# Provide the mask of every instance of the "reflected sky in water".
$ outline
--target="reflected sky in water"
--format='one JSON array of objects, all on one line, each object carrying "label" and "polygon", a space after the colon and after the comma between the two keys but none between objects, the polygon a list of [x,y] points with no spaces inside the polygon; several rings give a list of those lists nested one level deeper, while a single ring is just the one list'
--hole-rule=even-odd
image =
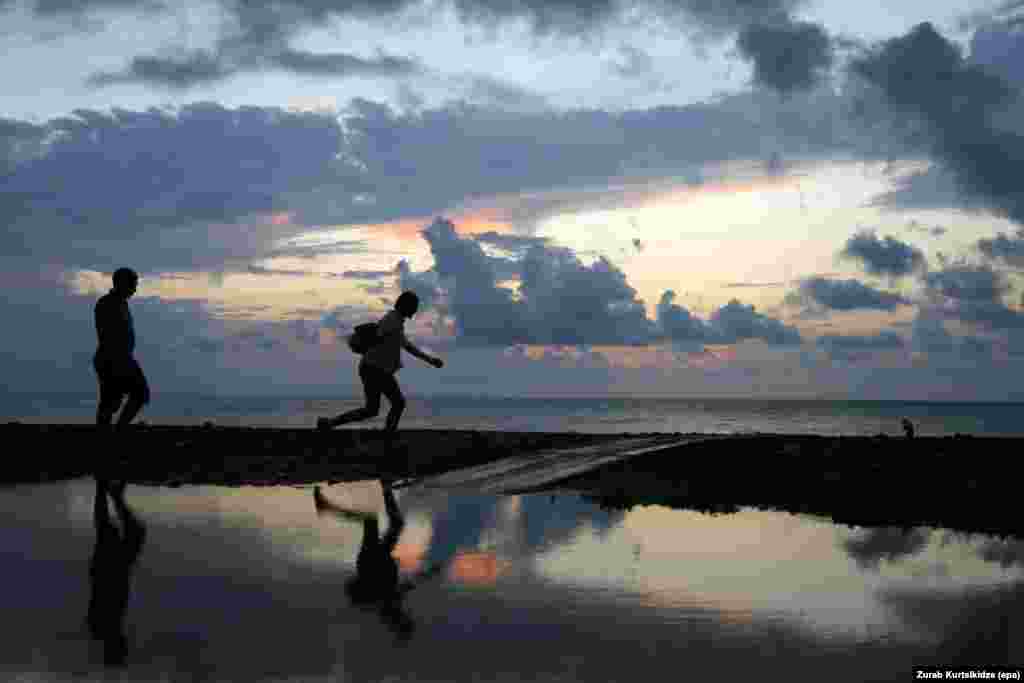
[{"label": "reflected sky in water", "polygon": [[[91,479],[0,490],[0,551],[4,569],[3,602],[8,631],[0,656],[3,680],[371,681],[380,680],[678,680],[688,674],[729,680],[774,672],[788,680],[903,680],[913,664],[1020,664],[1024,594],[1024,542],[929,529],[852,529],[809,517],[751,510],[720,516],[654,506],[614,512],[575,496],[457,496],[412,488],[396,492],[405,525],[393,553],[403,579],[414,581],[433,566],[440,572],[406,593],[401,606],[416,627],[410,638],[397,638],[376,610],[351,603],[344,586],[354,576],[365,527],[354,518],[317,514],[311,488],[128,487],[127,503],[147,528],[147,539],[131,577],[131,593],[122,624],[129,646],[124,670],[104,669],[102,648],[90,638],[85,619],[90,593],[89,569],[95,538]],[[331,505],[387,521],[380,483],[367,481],[321,488]]]}]

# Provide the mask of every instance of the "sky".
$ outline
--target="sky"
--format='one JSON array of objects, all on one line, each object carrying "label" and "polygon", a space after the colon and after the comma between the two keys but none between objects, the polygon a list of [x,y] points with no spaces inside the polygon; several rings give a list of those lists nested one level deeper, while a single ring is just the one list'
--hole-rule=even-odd
[{"label": "sky", "polygon": [[354,325],[383,315],[403,289],[419,293],[421,312],[406,325],[411,340],[447,362],[440,371],[408,358],[400,377],[409,395],[460,393],[529,396],[639,396],[1024,401],[1017,377],[1024,366],[1024,190],[1018,181],[1024,171],[1024,2],[858,2],[786,0],[695,0],[499,2],[492,0],[216,0],[170,4],[161,0],[0,0],[0,67],[6,75],[0,105],[0,279],[5,288],[0,368],[10,392],[92,391],[93,307],[117,267],[133,267],[142,276],[133,309],[140,361],[155,392],[348,397],[357,393],[356,358],[343,341]]}]

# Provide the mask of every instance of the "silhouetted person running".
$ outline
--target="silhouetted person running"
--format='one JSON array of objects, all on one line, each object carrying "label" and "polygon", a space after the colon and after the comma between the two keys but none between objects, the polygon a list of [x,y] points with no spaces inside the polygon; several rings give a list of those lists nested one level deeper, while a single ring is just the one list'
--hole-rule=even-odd
[{"label": "silhouetted person running", "polygon": [[132,317],[128,305],[128,299],[137,291],[138,275],[131,269],[121,268],[113,273],[113,289],[98,300],[95,306],[95,322],[98,339],[98,347],[93,361],[99,384],[99,401],[96,420],[98,425],[110,425],[114,414],[120,407],[126,394],[128,399],[120,413],[117,424],[121,426],[129,424],[150,399],[149,386],[141,368],[133,356],[135,337]]},{"label": "silhouetted person running", "polygon": [[[119,666],[124,663],[127,650],[127,641],[123,631],[123,622],[130,591],[131,574],[145,542],[145,528],[124,502],[124,483],[113,484],[105,479],[97,478],[94,504],[95,546],[90,568],[90,597],[87,616],[88,627],[92,636],[103,642],[104,661],[107,666]],[[113,503],[121,524],[121,530],[111,521],[108,506],[108,496]]]},{"label": "silhouetted person running", "polygon": [[444,365],[443,360],[425,353],[407,339],[404,332],[405,320],[413,317],[418,310],[419,300],[415,293],[406,290],[396,300],[393,310],[388,312],[378,323],[378,341],[364,353],[358,367],[365,394],[365,405],[330,419],[322,417],[317,420],[317,429],[324,430],[340,425],[376,417],[379,413],[382,393],[389,401],[390,409],[386,419],[385,432],[394,435],[405,407],[406,402],[395,376],[401,366],[401,349],[438,369]]},{"label": "silhouetted person running", "polygon": [[342,519],[363,522],[363,537],[356,565],[357,575],[345,583],[345,591],[352,605],[374,608],[382,621],[393,633],[400,642],[408,642],[416,626],[403,604],[404,596],[422,581],[439,575],[443,567],[438,565],[418,574],[416,580],[400,580],[398,562],[392,555],[404,528],[404,520],[396,501],[389,481],[381,480],[388,522],[387,533],[381,537],[376,514],[352,511],[333,504],[324,497],[318,487],[314,487],[314,502],[318,514],[330,513]]}]

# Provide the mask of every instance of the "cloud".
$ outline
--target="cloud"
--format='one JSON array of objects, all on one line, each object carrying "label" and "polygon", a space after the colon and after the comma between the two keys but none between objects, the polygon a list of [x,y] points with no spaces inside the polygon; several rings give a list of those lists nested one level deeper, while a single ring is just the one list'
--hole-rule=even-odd
[{"label": "cloud", "polygon": [[[0,254],[100,270],[128,262],[145,271],[226,270],[270,256],[352,253],[365,247],[357,241],[338,240],[332,245],[293,241],[307,226],[373,223],[443,212],[469,197],[508,197],[507,219],[524,231],[543,216],[595,200],[612,179],[670,177],[708,162],[762,158],[766,137],[786,153],[825,157],[858,145],[841,126],[841,99],[829,94],[795,95],[790,102],[752,92],[710,104],[629,111],[512,112],[462,103],[402,114],[376,102],[355,99],[339,118],[336,112],[293,112],[271,107],[228,108],[206,102],[173,109],[81,111],[40,124],[6,120],[0,122],[0,168],[7,169],[0,201],[0,219],[8,228],[0,236]],[[825,112],[820,125],[777,125],[763,122],[792,122],[805,114]],[[657,160],[639,160],[637,149],[657,150]],[[446,173],[436,173],[438,159],[444,158]],[[89,240],[69,239],[73,234],[89,234]]]},{"label": "cloud", "polygon": [[780,321],[756,312],[754,305],[745,305],[734,299],[725,305],[714,311],[710,318],[710,324],[716,331],[720,343],[730,343],[750,339],[762,340],[768,344],[784,346],[801,344],[801,336],[796,328],[785,324]]},{"label": "cloud", "polygon": [[[22,156],[5,178],[0,201],[0,220],[6,224],[0,243],[7,255],[109,271],[111,263],[130,263],[140,270],[192,270],[237,261],[247,262],[273,251],[275,241],[298,234],[306,201],[320,201],[318,193],[329,187],[337,203],[359,182],[357,173],[339,158],[345,137],[337,120],[320,114],[250,106],[232,110],[215,104],[198,103],[175,110],[115,111],[108,113],[84,110],[26,130],[24,126],[14,144],[22,144]],[[275,215],[295,216],[297,221],[276,221]],[[68,238],[74,234],[89,236],[89,240]]]},{"label": "cloud", "polygon": [[341,273],[327,273],[328,277],[351,279],[356,279],[377,280],[390,277],[394,275],[394,271],[384,270],[348,270]]},{"label": "cloud", "polygon": [[945,327],[942,317],[927,312],[922,309],[914,319],[912,324],[911,343],[916,350],[931,353],[948,353],[954,350],[954,338]]},{"label": "cloud", "polygon": [[994,238],[983,238],[978,240],[977,246],[983,255],[994,262],[1001,263],[1015,267],[1024,267],[1024,241],[1020,237],[1008,236],[1004,233],[1000,233]]},{"label": "cloud", "polygon": [[986,24],[975,31],[971,38],[969,45],[971,61],[1018,87],[1024,87],[1024,73],[1019,66],[1024,63],[1024,17],[1017,17],[1015,22],[1011,23],[1006,21]]},{"label": "cloud", "polygon": [[930,23],[922,23],[903,36],[886,41],[852,63],[853,71],[878,88],[895,115],[915,121],[930,153],[954,174],[958,187],[965,195],[982,200],[991,208],[1018,222],[1024,221],[1024,191],[1017,180],[1024,171],[1024,135],[999,123],[999,115],[1012,105],[1019,94],[1013,86],[987,68],[965,60],[959,48],[939,34]]},{"label": "cloud", "polygon": [[910,274],[926,266],[925,257],[920,250],[891,236],[887,236],[881,241],[873,231],[861,231],[848,239],[840,255],[860,262],[869,275],[899,277]]},{"label": "cloud", "polygon": [[940,237],[948,232],[948,228],[941,226],[930,226],[921,225],[917,220],[912,220],[904,227],[908,231],[932,237]]},{"label": "cloud", "polygon": [[753,305],[744,305],[735,299],[712,312],[707,321],[701,320],[685,308],[674,303],[676,293],[669,289],[662,296],[657,307],[658,324],[666,338],[676,344],[693,349],[704,344],[730,344],[749,339],[761,340],[771,345],[800,345],[801,337],[797,329],[772,318],[757,313]]},{"label": "cloud", "polygon": [[245,273],[256,275],[285,276],[303,276],[316,275],[316,272],[305,270],[281,269],[269,268],[251,264],[245,268]]},{"label": "cloud", "polygon": [[624,79],[642,79],[650,78],[654,73],[654,62],[649,53],[637,47],[629,45],[622,45],[619,49],[623,57],[623,62],[612,62],[608,65],[612,73]]},{"label": "cloud", "polygon": [[396,266],[398,277],[398,288],[402,291],[412,291],[420,298],[420,311],[428,311],[434,307],[441,294],[436,272],[430,271],[418,274],[414,273],[406,260],[402,259]]},{"label": "cloud", "polygon": [[873,309],[890,311],[902,305],[907,305],[912,303],[902,295],[881,291],[866,285],[855,279],[834,280],[818,277],[814,277],[801,281],[799,292],[802,297],[827,309],[840,310]]},{"label": "cloud", "polygon": [[922,281],[930,292],[953,300],[980,303],[1000,303],[1010,287],[1004,275],[986,265],[978,266],[967,264],[951,264],[940,270],[926,273]]},{"label": "cloud", "polygon": [[721,286],[725,288],[769,288],[786,286],[787,282],[782,281],[778,282],[733,282],[725,283]]},{"label": "cloud", "polygon": [[1017,540],[988,538],[984,541],[978,551],[978,556],[985,561],[997,563],[1004,568],[1019,566],[1024,566],[1024,541]]},{"label": "cloud", "polygon": [[823,350],[831,357],[835,359],[853,361],[870,358],[875,352],[897,350],[905,348],[905,341],[899,333],[891,330],[884,330],[875,335],[840,335],[828,334],[819,336],[816,343]]},{"label": "cloud", "polygon": [[782,21],[766,24],[750,24],[739,33],[737,44],[740,54],[754,63],[754,83],[771,88],[783,93],[813,88],[827,73],[833,62],[832,44],[828,35],[822,26],[805,22],[797,22],[786,16]]},{"label": "cloud", "polygon": [[327,77],[403,77],[421,73],[424,67],[414,59],[380,53],[374,58],[365,58],[347,53],[317,53],[286,48],[255,57],[244,54],[234,55],[222,47],[216,50],[193,50],[165,56],[135,56],[122,71],[96,73],[89,77],[88,83],[96,88],[125,83],[142,83],[166,88],[182,90],[221,81],[246,72],[283,71],[299,75]]},{"label": "cloud", "polygon": [[172,89],[185,89],[198,85],[203,85],[227,79],[238,72],[238,67],[227,64],[217,55],[207,50],[194,50],[184,54],[164,57],[150,56],[135,56],[123,70],[115,72],[97,72],[87,79],[88,84],[98,88],[125,83],[146,83]]},{"label": "cloud", "polygon": [[494,230],[474,235],[474,239],[480,243],[496,247],[505,251],[515,253],[520,255],[534,246],[547,246],[552,241],[547,237],[540,237],[498,233]]},{"label": "cloud", "polygon": [[843,547],[860,568],[877,570],[882,560],[893,562],[916,554],[926,547],[930,533],[925,529],[915,529],[907,530],[896,527],[886,527],[866,530],[843,541]]},{"label": "cloud", "polygon": [[499,285],[498,260],[486,255],[475,238],[457,236],[452,222],[438,218],[423,233],[436,263],[428,273],[414,274],[403,260],[399,265],[401,287],[411,288],[434,301],[444,298],[444,313],[452,318],[459,343],[469,346],[505,346],[537,344],[571,346],[594,345],[645,345],[668,339],[679,342],[728,344],[747,339],[759,339],[775,345],[800,344],[800,336],[797,330],[734,300],[714,311],[707,322],[698,319],[672,302],[675,294],[667,291],[658,306],[658,321],[648,320],[643,304],[620,270],[603,257],[587,267],[568,249],[536,242],[517,259],[510,262],[518,268],[518,289],[514,290]]}]

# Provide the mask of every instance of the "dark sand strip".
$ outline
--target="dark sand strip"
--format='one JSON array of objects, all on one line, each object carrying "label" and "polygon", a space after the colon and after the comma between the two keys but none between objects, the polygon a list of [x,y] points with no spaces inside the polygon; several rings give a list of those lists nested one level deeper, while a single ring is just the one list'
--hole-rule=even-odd
[{"label": "dark sand strip", "polygon": [[[991,437],[839,437],[763,434],[706,439],[709,435],[624,434],[610,435],[453,430],[408,430],[391,442],[372,430],[338,430],[322,434],[310,429],[289,429],[158,426],[137,427],[120,434],[103,434],[91,425],[43,425],[9,424],[0,426],[7,457],[0,481],[7,484],[48,481],[90,475],[99,468],[136,483],[169,486],[192,484],[237,485],[294,485],[382,478],[403,479],[410,483],[448,473],[455,488],[479,478],[478,489],[500,492],[576,491],[614,508],[652,503],[722,513],[749,506],[826,516],[840,523],[869,526],[931,526],[1024,538],[1024,514],[1020,513],[1021,488],[1016,472],[1024,439]],[[682,438],[686,443],[624,458],[622,452],[670,442]],[[600,447],[566,456],[554,451]]]}]

